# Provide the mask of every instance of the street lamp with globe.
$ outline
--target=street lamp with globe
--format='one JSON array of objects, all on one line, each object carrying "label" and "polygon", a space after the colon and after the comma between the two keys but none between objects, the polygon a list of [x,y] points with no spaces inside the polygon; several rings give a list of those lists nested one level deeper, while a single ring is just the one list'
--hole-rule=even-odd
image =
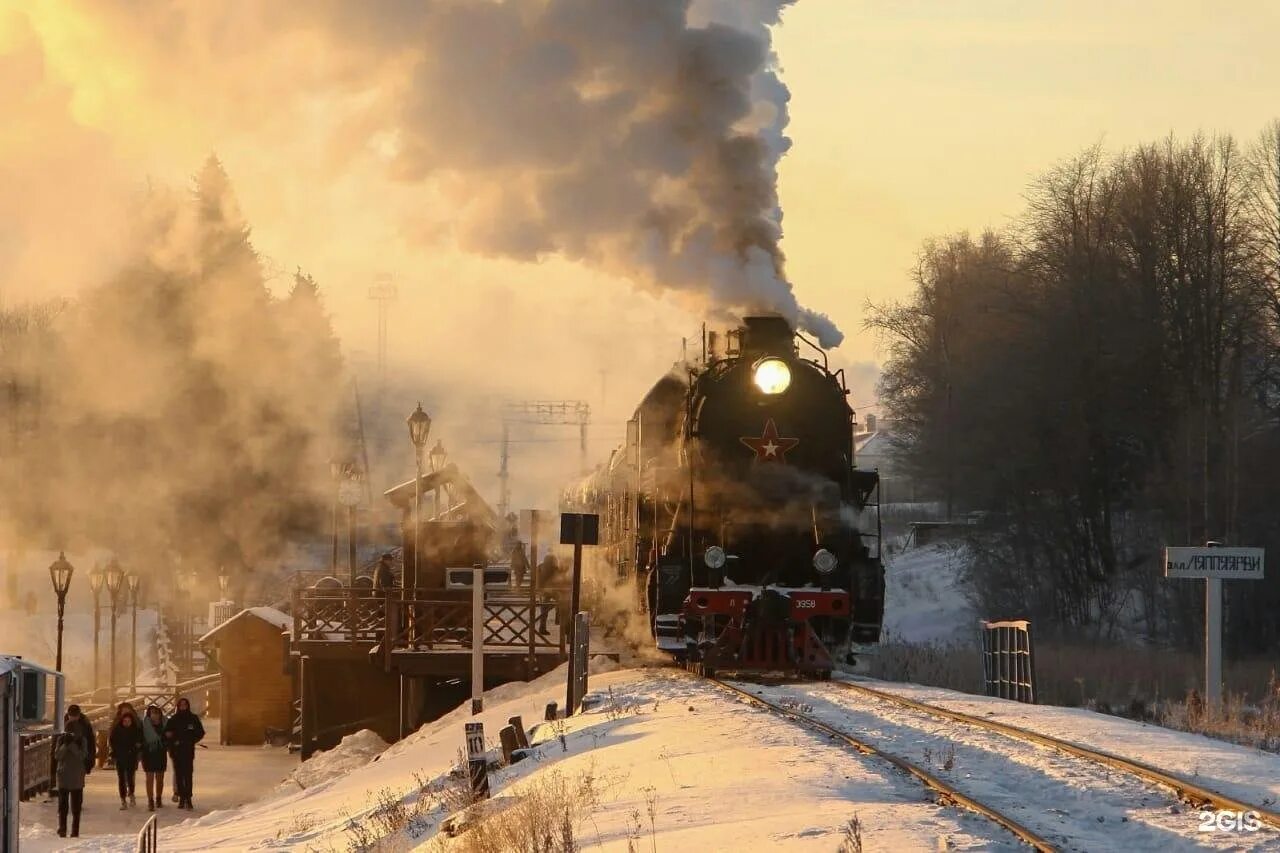
[{"label": "street lamp with globe", "polygon": [[431,469],[433,473],[444,469],[447,458],[447,452],[439,438],[428,454]]},{"label": "street lamp with globe", "polygon": [[66,560],[65,552],[60,552],[58,558],[49,567],[50,578],[57,598],[57,620],[56,659],[55,670],[62,672],[63,652],[64,616],[66,598],[74,571],[73,565]]}]

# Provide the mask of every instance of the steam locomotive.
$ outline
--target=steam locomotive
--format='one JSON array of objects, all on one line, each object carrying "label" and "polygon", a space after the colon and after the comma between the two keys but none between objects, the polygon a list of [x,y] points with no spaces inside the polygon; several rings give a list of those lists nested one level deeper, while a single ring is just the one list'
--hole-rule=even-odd
[{"label": "steam locomotive", "polygon": [[631,594],[630,607],[648,616],[649,633],[657,648],[703,670],[782,671],[826,677],[839,655],[849,661],[880,638],[885,583],[879,555],[879,519],[872,502],[879,475],[855,469],[853,416],[842,371],[830,371],[825,354],[778,316],[755,316],[728,334],[720,353],[714,335],[704,339],[702,359],[678,364],[646,394],[629,422],[626,443],[614,451],[608,463],[564,494],[565,507],[601,515],[601,537],[597,555],[614,583]]}]

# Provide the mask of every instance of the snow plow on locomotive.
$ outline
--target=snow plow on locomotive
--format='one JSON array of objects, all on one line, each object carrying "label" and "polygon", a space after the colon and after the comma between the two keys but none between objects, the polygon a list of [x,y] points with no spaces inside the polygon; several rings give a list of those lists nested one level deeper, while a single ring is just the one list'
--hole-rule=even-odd
[{"label": "snow plow on locomotive", "polygon": [[[681,363],[652,387],[628,423],[627,440],[596,473],[565,491],[565,507],[601,515],[601,538],[597,558],[629,596],[628,609],[647,615],[649,634],[658,649],[705,671],[777,671],[826,676],[838,657],[852,663],[879,640],[885,585],[879,551],[879,517],[872,502],[879,475],[854,467],[854,420],[842,371],[831,372],[825,354],[778,316],[748,317],[741,328],[728,333],[724,353],[717,353],[713,335],[697,364]],[[803,357],[799,346],[812,347],[813,357]]]}]

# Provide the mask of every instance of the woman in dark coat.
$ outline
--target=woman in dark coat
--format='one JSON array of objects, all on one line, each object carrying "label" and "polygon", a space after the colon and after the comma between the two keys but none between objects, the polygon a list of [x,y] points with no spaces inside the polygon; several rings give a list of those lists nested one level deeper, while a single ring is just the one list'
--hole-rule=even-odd
[{"label": "woman in dark coat", "polygon": [[56,783],[58,795],[58,837],[66,837],[68,811],[72,819],[70,835],[78,838],[85,780],[88,760],[83,736],[73,731],[67,731],[60,735],[55,753],[56,767]]},{"label": "woman in dark coat", "polygon": [[141,756],[141,761],[145,776],[149,810],[163,807],[164,777],[168,762],[168,756],[163,734],[166,722],[165,718],[159,706],[151,704],[142,720],[143,746]]},{"label": "woman in dark coat", "polygon": [[144,743],[142,730],[133,712],[126,709],[120,714],[109,735],[109,743],[118,778],[118,788],[121,799],[121,810],[127,809],[129,805],[136,804],[135,791],[136,773]]}]

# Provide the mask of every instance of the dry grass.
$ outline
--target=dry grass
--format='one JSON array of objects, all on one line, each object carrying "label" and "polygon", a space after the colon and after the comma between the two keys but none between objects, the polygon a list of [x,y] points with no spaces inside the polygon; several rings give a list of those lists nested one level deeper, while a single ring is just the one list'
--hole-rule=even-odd
[{"label": "dry grass", "polygon": [[515,802],[508,807],[477,821],[447,849],[470,853],[576,853],[580,850],[578,838],[582,825],[600,804],[602,793],[600,781],[592,769],[571,778],[553,769],[540,774],[521,787]]},{"label": "dry grass", "polygon": [[842,828],[842,836],[840,845],[837,849],[838,853],[863,853],[863,840],[862,836],[863,824],[855,813]]},{"label": "dry grass", "polygon": [[[1090,708],[1098,711],[1156,723],[1171,728],[1200,733],[1268,750],[1280,752],[1280,686],[1272,660],[1260,659],[1224,663],[1224,701],[1222,709],[1209,714],[1198,692],[1204,682],[1202,658],[1192,653],[1156,649],[1038,641],[1035,648],[1038,702],[1042,704]],[[981,658],[976,644],[918,645],[890,640],[883,644],[871,664],[871,674],[884,680],[910,682],[977,694],[983,693]]]}]

